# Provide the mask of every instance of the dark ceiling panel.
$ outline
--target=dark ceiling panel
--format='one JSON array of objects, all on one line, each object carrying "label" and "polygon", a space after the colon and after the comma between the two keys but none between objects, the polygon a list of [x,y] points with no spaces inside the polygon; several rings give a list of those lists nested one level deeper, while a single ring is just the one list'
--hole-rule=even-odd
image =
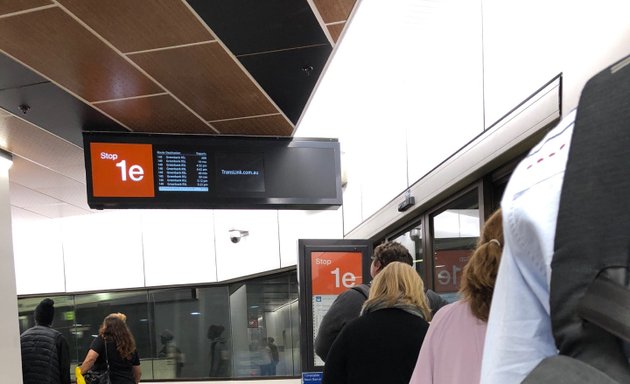
[{"label": "dark ceiling panel", "polygon": [[31,70],[25,67],[7,56],[0,53],[0,90],[5,89],[18,87],[40,83],[44,82],[48,82],[48,80],[40,76]]},{"label": "dark ceiling panel", "polygon": [[162,92],[161,88],[154,83],[99,39],[59,8],[50,8],[43,10],[0,19],[0,49],[88,101],[101,101]]},{"label": "dark ceiling panel", "polygon": [[355,4],[356,0],[314,0],[314,3],[322,18],[325,23],[329,23],[343,21],[347,20]]},{"label": "dark ceiling panel", "polygon": [[119,0],[59,0],[59,2],[122,52],[131,52],[187,44],[211,40],[215,39],[205,27],[182,1],[163,0],[139,1]]},{"label": "dark ceiling panel", "polygon": [[251,80],[232,57],[217,43],[210,43],[130,55],[128,56],[150,75],[164,86],[174,95],[185,103],[206,120],[217,120],[275,113],[279,112],[273,105],[266,96]]},{"label": "dark ceiling panel", "polygon": [[222,134],[249,135],[289,136],[291,136],[294,129],[292,125],[288,122],[284,116],[277,114],[279,115],[262,116],[244,119],[238,119],[214,122],[210,123]]},{"label": "dark ceiling panel", "polygon": [[109,115],[118,120],[134,131],[139,132],[155,132],[202,133],[216,133],[210,126],[206,124],[168,94],[155,96],[100,103],[95,106]]},{"label": "dark ceiling panel", "polygon": [[326,45],[254,55],[242,56],[238,58],[246,68],[293,123],[296,124],[302,113],[332,50],[330,44]]},{"label": "dark ceiling panel", "polygon": [[33,8],[44,6],[52,4],[52,1],[46,0],[0,0],[0,15],[21,11],[27,10]]},{"label": "dark ceiling panel", "polygon": [[[74,144],[83,147],[82,130],[126,131],[126,129],[91,107],[72,96],[52,83],[48,82],[18,88],[14,88],[0,91],[0,106],[10,112]],[[25,115],[20,109],[19,105],[26,105],[30,107]]]},{"label": "dark ceiling panel", "polygon": [[307,46],[328,43],[328,40],[314,14],[307,0],[187,0],[188,2],[221,40],[225,43],[231,52],[237,55]]}]

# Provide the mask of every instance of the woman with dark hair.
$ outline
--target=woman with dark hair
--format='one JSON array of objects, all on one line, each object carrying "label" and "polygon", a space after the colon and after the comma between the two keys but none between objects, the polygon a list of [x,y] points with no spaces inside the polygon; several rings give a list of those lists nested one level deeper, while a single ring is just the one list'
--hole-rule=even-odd
[{"label": "woman with dark hair", "polygon": [[324,369],[322,384],[383,384],[408,384],[427,329],[431,314],[424,292],[422,280],[412,266],[401,262],[392,262],[383,268],[374,279],[360,316],[345,326],[334,341],[328,355]]},{"label": "woman with dark hair", "polygon": [[126,323],[126,315],[119,313],[114,313],[107,316],[100,327],[98,336],[92,343],[84,361],[80,366],[81,374],[85,375],[89,371],[93,368],[98,372],[107,370],[109,365],[109,373],[112,384],[135,384],[139,383],[141,376],[140,362],[136,347],[135,340]]},{"label": "woman with dark hair", "polygon": [[461,300],[441,308],[434,318],[422,346],[410,384],[430,383],[449,384],[479,383],[487,322],[502,251],[503,238],[502,213],[500,208],[486,221],[476,249],[463,270],[460,292]]}]

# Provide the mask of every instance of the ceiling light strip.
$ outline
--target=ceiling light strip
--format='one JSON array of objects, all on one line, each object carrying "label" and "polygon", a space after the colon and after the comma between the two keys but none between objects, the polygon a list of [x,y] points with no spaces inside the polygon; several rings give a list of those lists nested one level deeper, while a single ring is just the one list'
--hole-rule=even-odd
[{"label": "ceiling light strip", "polygon": [[257,52],[241,54],[235,56],[239,58],[243,57],[259,55],[279,52],[290,51],[309,48],[324,46],[327,46],[327,44],[314,44],[312,45],[303,46],[297,47],[285,48],[281,49],[266,51]]},{"label": "ceiling light strip", "polygon": [[259,115],[247,116],[233,118],[214,120],[208,121],[208,123],[222,122],[229,121],[239,120],[252,119],[263,117],[276,116],[282,115],[279,113],[272,113],[270,114],[263,114]]},{"label": "ceiling light strip", "polygon": [[169,50],[173,49],[189,47],[194,46],[214,43],[218,43],[217,42],[216,40],[206,40],[206,41],[177,45],[165,47],[149,49],[145,50],[135,51],[124,53],[124,54],[128,56],[145,53],[155,52]]},{"label": "ceiling light strip", "polygon": [[49,5],[43,6],[15,12],[0,15],[0,19],[4,18],[8,18],[11,17],[25,14],[39,11],[47,9],[56,7],[56,5],[55,4],[51,4]]},{"label": "ceiling light strip", "polygon": [[98,33],[72,12],[61,4],[55,0],[59,7],[87,30],[109,47],[116,53],[141,73],[161,88],[178,102],[186,109],[199,119],[216,133],[221,134],[216,128],[209,124],[196,112],[171,92],[163,85],[150,75],[142,68],[134,62],[117,48],[113,44]]},{"label": "ceiling light strip", "polygon": [[166,92],[161,92],[159,93],[158,93],[143,95],[134,96],[122,98],[113,99],[105,100],[101,100],[90,102],[93,104],[99,104],[111,102],[122,101],[138,99],[151,97],[160,96],[165,96],[170,94]]},{"label": "ceiling light strip", "polygon": [[308,5],[310,6],[313,13],[317,21],[320,25],[320,27],[323,32],[328,40],[330,44],[334,49],[335,46],[335,42],[332,36],[328,30],[329,29],[325,27],[325,22],[322,17],[320,12],[313,0],[307,0]]}]

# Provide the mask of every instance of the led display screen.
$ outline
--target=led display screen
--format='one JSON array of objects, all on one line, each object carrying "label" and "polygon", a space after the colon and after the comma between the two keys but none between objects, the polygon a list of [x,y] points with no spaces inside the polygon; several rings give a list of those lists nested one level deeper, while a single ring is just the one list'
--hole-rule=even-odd
[{"label": "led display screen", "polygon": [[257,137],[121,133],[117,132],[84,132],[84,142],[88,203],[93,209],[124,208],[170,208],[259,209],[333,209],[341,205],[341,188],[339,143],[334,139],[309,139],[278,137]]}]

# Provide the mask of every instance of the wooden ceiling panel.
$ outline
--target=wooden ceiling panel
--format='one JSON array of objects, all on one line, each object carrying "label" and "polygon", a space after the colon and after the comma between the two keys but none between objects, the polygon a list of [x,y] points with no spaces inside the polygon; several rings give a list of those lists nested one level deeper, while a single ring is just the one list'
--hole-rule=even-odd
[{"label": "wooden ceiling panel", "polygon": [[27,10],[33,8],[44,6],[52,4],[52,1],[46,0],[0,0],[0,15],[3,15],[11,13],[16,12]]},{"label": "wooden ceiling panel", "polygon": [[183,2],[170,0],[132,1],[126,0],[58,0],[62,5],[111,43],[122,52],[130,52],[181,45],[211,40],[215,39],[211,34]]},{"label": "wooden ceiling panel", "polygon": [[157,93],[163,90],[108,46],[59,8],[49,8],[42,10],[0,19],[0,49],[88,101],[108,100]]},{"label": "wooden ceiling panel", "polygon": [[346,21],[348,18],[355,4],[356,0],[314,0],[315,5],[323,19],[325,23],[330,23],[342,21]]},{"label": "wooden ceiling panel", "polygon": [[345,23],[340,23],[336,24],[326,25],[327,29],[328,29],[330,34],[333,39],[334,42],[337,43],[342,32],[345,26]]},{"label": "wooden ceiling panel", "polygon": [[266,96],[218,43],[209,43],[164,50],[147,52],[129,55],[130,58],[177,97],[208,121],[275,113],[279,112]]},{"label": "wooden ceiling panel", "polygon": [[169,132],[188,133],[216,133],[210,126],[206,124],[182,105],[170,95],[160,95],[155,96],[100,103],[96,104],[95,106],[121,122],[134,131],[139,132],[160,132],[165,133]]},{"label": "wooden ceiling panel", "polygon": [[215,122],[211,124],[223,134],[254,135],[283,136],[291,136],[293,132],[293,127],[283,116],[278,114],[279,115],[262,116],[244,119],[238,119]]}]

